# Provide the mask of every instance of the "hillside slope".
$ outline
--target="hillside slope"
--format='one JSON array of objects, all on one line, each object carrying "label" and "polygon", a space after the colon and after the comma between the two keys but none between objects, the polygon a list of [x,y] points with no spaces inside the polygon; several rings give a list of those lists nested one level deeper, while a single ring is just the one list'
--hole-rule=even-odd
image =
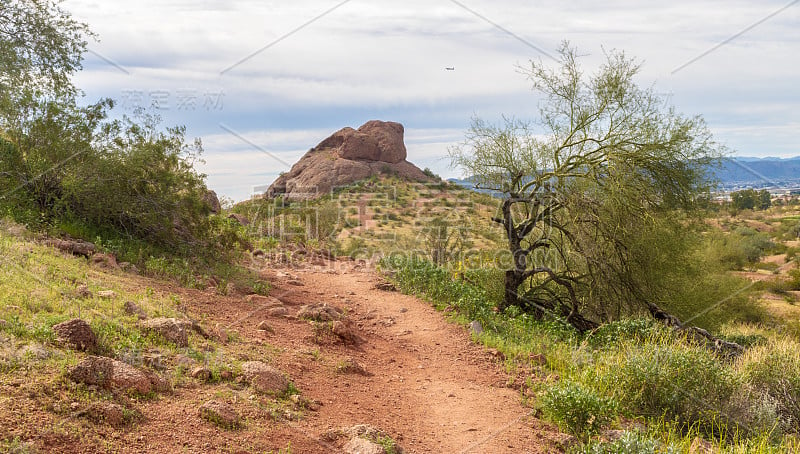
[{"label": "hillside slope", "polygon": [[[551,452],[562,438],[557,432],[542,427],[521,404],[518,392],[505,386],[510,381],[497,357],[472,343],[464,328],[446,322],[432,307],[414,298],[373,288],[381,280],[361,262],[329,259],[311,254],[301,261],[253,259],[252,263],[273,286],[270,297],[219,294],[215,289],[194,290],[110,268],[88,264],[85,258],[69,256],[20,236],[22,229],[5,227],[0,233],[0,320],[0,445],[5,449],[26,449],[47,452],[341,452],[350,437],[335,437],[335,430],[367,423],[382,431],[372,439],[388,446],[395,444],[408,452]],[[130,389],[76,382],[74,370],[91,354],[112,357],[166,384],[143,394]],[[196,322],[184,347],[143,329],[137,312],[124,310],[128,301],[134,302],[146,318],[169,317]],[[84,353],[58,339],[53,329],[54,324],[77,317],[87,320],[98,338],[97,350]],[[290,380],[288,388],[277,394],[262,393],[263,383],[247,375],[252,360],[269,364]],[[240,417],[235,430],[222,427],[219,418],[202,418],[200,408],[212,400]],[[340,309],[333,322],[307,320],[311,303]]]}]

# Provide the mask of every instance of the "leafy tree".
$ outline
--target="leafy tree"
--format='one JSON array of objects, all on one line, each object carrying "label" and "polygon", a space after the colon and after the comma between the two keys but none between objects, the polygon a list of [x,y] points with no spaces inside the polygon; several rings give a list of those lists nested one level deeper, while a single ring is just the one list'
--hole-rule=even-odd
[{"label": "leafy tree", "polygon": [[106,117],[106,109],[113,104],[109,99],[88,107],[78,107],[72,100],[60,102],[52,101],[39,101],[28,106],[29,116],[22,127],[6,129],[5,134],[8,141],[7,152],[0,163],[0,176],[4,177],[0,182],[0,203],[13,204],[53,215],[63,208],[58,203],[63,194],[63,181],[66,176],[82,172],[92,167],[93,156],[92,143],[97,129]]},{"label": "leafy tree", "polygon": [[72,166],[60,182],[62,214],[96,226],[108,228],[167,247],[176,243],[191,243],[206,236],[210,206],[202,200],[206,190],[202,175],[195,172],[194,165],[202,151],[200,140],[186,144],[184,127],[169,128],[165,131],[159,130],[160,118],[139,112],[136,118],[126,118],[100,125],[94,135],[92,147],[79,161],[79,167]]},{"label": "leafy tree", "polygon": [[53,0],[5,0],[0,11],[0,125],[3,129],[17,127],[32,114],[27,110],[40,99],[58,100],[73,99],[77,91],[71,81],[71,76],[81,68],[82,56],[86,49],[88,37],[92,36],[86,25],[75,20]]},{"label": "leafy tree", "polygon": [[107,99],[88,106],[79,105],[80,92],[70,79],[80,69],[88,38],[93,36],[86,25],[75,20],[53,0],[9,0],[0,9],[0,208],[29,224],[59,225],[65,223],[80,224],[89,231],[113,232],[113,236],[140,240],[169,250],[189,253],[189,248],[208,253],[231,237],[219,222],[208,218],[210,208],[204,200],[206,193],[204,177],[193,168],[202,149],[201,142],[186,143],[184,127],[159,130],[159,119],[139,112],[133,117],[108,122],[107,115],[115,102]]},{"label": "leafy tree", "polygon": [[[692,209],[695,198],[708,189],[704,170],[722,155],[700,117],[685,117],[673,111],[653,90],[640,88],[633,80],[641,67],[622,53],[611,52],[597,73],[586,78],[579,65],[576,51],[566,43],[560,49],[560,66],[552,70],[537,62],[524,71],[544,98],[540,108],[539,130],[519,120],[507,119],[498,127],[476,118],[463,144],[450,150],[451,160],[473,178],[477,187],[504,194],[496,221],[504,227],[513,264],[505,271],[505,294],[503,306],[518,306],[535,314],[556,313],[583,331],[595,327],[597,318],[609,318],[623,301],[656,310],[654,301],[658,296],[657,282],[636,268],[639,264],[661,263],[671,252],[654,246],[652,232],[658,232],[678,209]],[[644,244],[637,240],[645,234],[652,240]]]},{"label": "leafy tree", "polygon": [[765,189],[758,192],[758,205],[759,209],[764,210],[771,206],[771,197],[770,192]]},{"label": "leafy tree", "polygon": [[78,91],[71,82],[71,76],[81,68],[82,56],[87,44],[86,37],[91,35],[86,25],[76,21],[53,0],[11,0],[4,3],[0,11],[0,138],[6,142],[0,166],[0,183],[6,203],[13,197],[13,203],[33,202],[41,209],[52,208],[61,190],[59,182],[68,168],[64,165],[78,157],[88,149],[93,130],[105,116],[106,101],[87,108],[77,108],[75,100]]},{"label": "leafy tree", "polygon": [[735,191],[731,193],[731,201],[734,208],[738,210],[745,210],[750,209],[763,210],[769,208],[771,205],[771,196],[768,190],[764,189],[757,191],[751,188],[739,191]]}]

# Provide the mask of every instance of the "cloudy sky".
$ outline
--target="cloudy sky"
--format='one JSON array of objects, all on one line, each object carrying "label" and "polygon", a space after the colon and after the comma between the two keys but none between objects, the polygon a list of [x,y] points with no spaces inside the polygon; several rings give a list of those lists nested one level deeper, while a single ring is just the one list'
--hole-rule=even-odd
[{"label": "cloudy sky", "polygon": [[585,71],[592,72],[603,58],[603,49],[620,49],[644,62],[639,82],[664,94],[684,114],[702,114],[717,138],[740,156],[791,156],[800,154],[800,0],[643,2],[630,0],[591,1],[453,0],[398,1],[372,0],[298,0],[287,2],[252,0],[67,0],[61,5],[98,34],[101,41],[90,44],[84,69],[75,82],[86,91],[87,102],[110,96],[118,100],[118,115],[140,106],[156,107],[168,125],[185,124],[190,137],[203,138],[209,186],[221,194],[239,201],[262,189],[314,145],[342,126],[356,127],[373,118],[404,123],[409,160],[447,177],[460,176],[446,158],[447,147],[461,140],[474,115],[496,122],[503,114],[529,120],[536,117],[538,99],[517,67],[536,59],[548,63],[562,40],[568,40],[583,54]]}]

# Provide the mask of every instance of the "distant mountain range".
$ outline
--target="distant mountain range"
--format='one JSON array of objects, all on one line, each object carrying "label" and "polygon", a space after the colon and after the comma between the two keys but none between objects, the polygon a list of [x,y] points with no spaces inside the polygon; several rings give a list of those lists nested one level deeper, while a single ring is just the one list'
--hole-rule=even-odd
[{"label": "distant mountain range", "polygon": [[[722,190],[730,190],[748,187],[761,188],[800,188],[800,156],[789,158],[767,157],[763,158],[749,157],[737,157],[724,159],[720,167],[711,170],[711,174],[720,184]],[[450,179],[448,180],[468,188],[474,188],[470,178],[465,179]]]},{"label": "distant mountain range", "polygon": [[800,156],[789,158],[781,158],[769,157],[763,158],[739,157],[725,159],[721,167],[713,170],[713,174],[723,187],[727,189],[739,187],[795,187],[800,185]]}]

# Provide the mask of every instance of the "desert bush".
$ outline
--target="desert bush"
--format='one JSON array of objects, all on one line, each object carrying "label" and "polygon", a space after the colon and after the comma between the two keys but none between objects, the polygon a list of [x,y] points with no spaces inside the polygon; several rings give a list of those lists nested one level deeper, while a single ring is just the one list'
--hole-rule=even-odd
[{"label": "desert bush", "polygon": [[425,169],[424,167],[423,173],[428,177],[437,180],[441,180],[441,178],[430,169],[427,166]]},{"label": "desert bush", "polygon": [[746,380],[755,390],[760,391],[776,401],[783,428],[788,430],[797,431],[800,427],[800,346],[795,342],[787,340],[773,340],[767,344],[749,349],[739,361],[738,367],[742,372]]},{"label": "desert bush", "polygon": [[771,279],[759,281],[754,283],[753,289],[758,290],[765,290],[773,293],[779,295],[786,295],[790,290],[794,290],[792,283],[788,281],[781,277],[776,277]]},{"label": "desert bush", "polygon": [[726,341],[733,342],[738,344],[746,348],[764,345],[768,342],[768,338],[763,335],[755,333],[746,334],[742,333],[735,333],[722,336]]},{"label": "desert bush", "polygon": [[775,244],[768,235],[747,227],[738,227],[729,233],[717,231],[710,233],[706,239],[705,256],[711,260],[720,264],[727,269],[736,270],[755,264],[764,255],[775,248]]},{"label": "desert bush", "polygon": [[705,262],[701,256],[697,261],[695,268],[688,267],[687,271],[697,271],[693,278],[690,274],[684,274],[681,279],[674,282],[676,286],[670,299],[659,303],[663,308],[683,321],[714,332],[726,323],[734,321],[749,323],[757,323],[768,319],[767,312],[750,291],[752,285],[747,279],[714,269],[714,264]]},{"label": "desert bush", "polygon": [[800,269],[795,268],[789,271],[789,278],[787,282],[790,289],[795,291],[800,290]]},{"label": "desert bush", "polygon": [[423,240],[426,249],[432,262],[437,265],[443,265],[452,261],[461,259],[466,251],[471,247],[472,243],[466,230],[454,225],[450,220],[440,216],[436,216],[428,222],[427,226],[423,232]]},{"label": "desert bush", "polygon": [[345,240],[344,244],[339,246],[336,251],[337,255],[341,255],[348,256],[354,258],[358,257],[365,252],[366,248],[366,242],[364,238],[359,236],[351,236]]},{"label": "desert bush", "polygon": [[539,404],[545,417],[554,422],[560,427],[578,437],[585,439],[597,433],[606,425],[616,419],[618,411],[618,405],[615,400],[599,395],[593,390],[575,382],[567,381],[557,384],[549,389],[540,397]]},{"label": "desert bush", "polygon": [[607,347],[613,346],[625,342],[632,342],[640,343],[652,337],[656,334],[664,330],[663,326],[651,319],[643,318],[625,319],[618,321],[604,324],[586,336],[586,340],[588,344],[596,348]]},{"label": "desert bush", "polygon": [[215,222],[209,216],[211,207],[204,200],[206,193],[204,178],[194,167],[202,150],[201,142],[186,143],[184,127],[161,129],[159,117],[139,112],[132,118],[103,122],[114,102],[105,101],[86,108],[44,105],[27,131],[15,133],[15,143],[4,141],[0,163],[0,190],[13,189],[13,197],[1,201],[8,214],[34,228],[55,230],[58,235],[60,226],[84,234],[79,237],[93,241],[98,237],[110,243],[141,242],[165,252],[188,256],[224,254],[242,239],[220,222]]},{"label": "desert bush", "polygon": [[687,426],[697,423],[705,434],[714,435],[715,427],[731,418],[726,414],[727,404],[739,385],[734,374],[702,347],[686,345],[663,336],[640,345],[631,345],[614,358],[615,365],[606,369],[606,381],[616,384],[608,389],[628,413],[654,418],[664,417]]},{"label": "desert bush", "polygon": [[573,451],[576,454],[669,454],[681,452],[672,446],[666,446],[659,441],[651,438],[648,435],[637,432],[629,431],[625,431],[619,439],[609,442],[596,441],[585,444]]}]

